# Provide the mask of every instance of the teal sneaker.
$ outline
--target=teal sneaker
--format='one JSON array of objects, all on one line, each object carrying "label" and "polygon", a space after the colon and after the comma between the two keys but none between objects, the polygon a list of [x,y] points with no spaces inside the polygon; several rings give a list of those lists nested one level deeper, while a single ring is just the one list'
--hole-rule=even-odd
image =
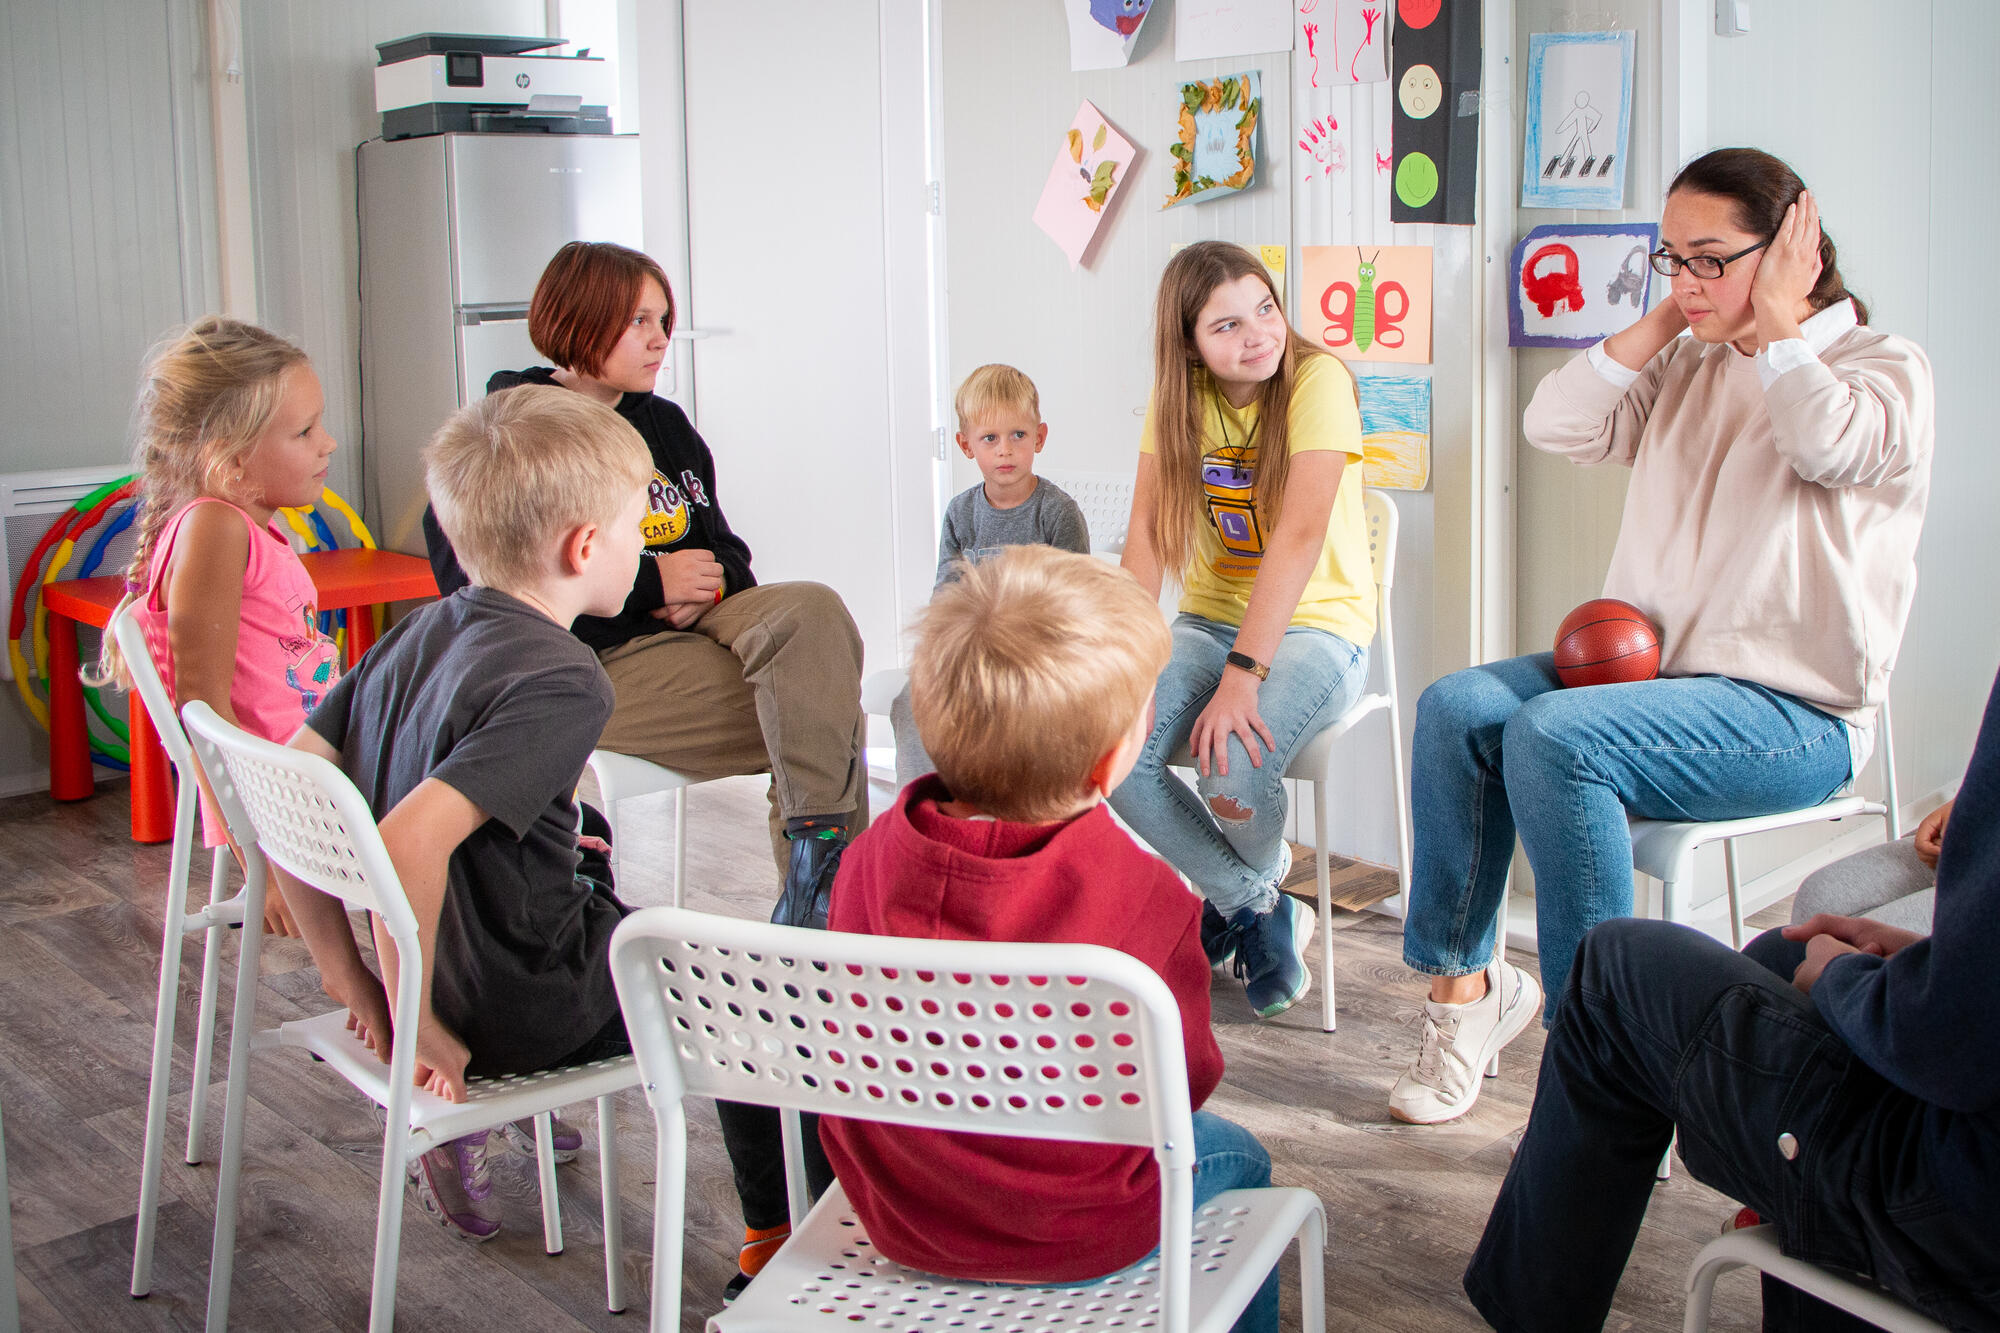
[{"label": "teal sneaker", "polygon": [[1272,909],[1262,914],[1246,908],[1230,920],[1238,939],[1233,973],[1245,982],[1249,1004],[1259,1018],[1270,1018],[1291,1007],[1309,991],[1311,983],[1306,954],[1316,920],[1312,910],[1294,898],[1280,892]]}]

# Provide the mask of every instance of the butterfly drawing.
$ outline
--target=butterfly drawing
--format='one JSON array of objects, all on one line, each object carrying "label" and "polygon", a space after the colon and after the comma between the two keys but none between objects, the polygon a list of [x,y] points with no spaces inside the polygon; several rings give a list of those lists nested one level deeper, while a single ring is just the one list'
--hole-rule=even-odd
[{"label": "butterfly drawing", "polygon": [[[1402,347],[1406,336],[1400,324],[1410,313],[1411,301],[1403,284],[1391,280],[1377,284],[1375,262],[1381,254],[1379,248],[1373,257],[1359,257],[1355,283],[1335,282],[1327,287],[1320,298],[1321,312],[1329,323],[1321,338],[1332,349],[1351,345],[1364,356],[1374,344],[1390,350]],[[1335,297],[1341,298],[1338,310]]]}]

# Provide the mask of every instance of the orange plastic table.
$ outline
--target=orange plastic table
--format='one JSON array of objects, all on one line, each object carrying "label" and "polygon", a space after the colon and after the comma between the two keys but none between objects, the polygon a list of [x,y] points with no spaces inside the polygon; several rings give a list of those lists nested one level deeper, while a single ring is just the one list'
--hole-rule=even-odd
[{"label": "orange plastic table", "polygon": [[[75,628],[78,621],[103,629],[124,593],[121,575],[48,583],[40,591],[49,615],[50,791],[55,800],[86,799],[95,793]],[[316,585],[319,611],[366,607],[385,602],[436,597],[438,591],[427,561],[400,552],[352,549],[304,554],[300,560]],[[128,700],[131,767],[131,826],[133,839],[145,844],[171,840],[173,792],[168,763],[141,700],[135,692]],[[350,668],[375,641],[372,615],[349,616],[347,655]]]}]

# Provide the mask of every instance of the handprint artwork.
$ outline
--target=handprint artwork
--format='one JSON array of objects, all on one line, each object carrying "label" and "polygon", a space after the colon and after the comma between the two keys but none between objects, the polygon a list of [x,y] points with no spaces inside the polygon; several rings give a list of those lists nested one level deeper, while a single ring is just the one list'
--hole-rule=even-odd
[{"label": "handprint artwork", "polygon": [[1335,174],[1346,170],[1346,144],[1337,120],[1330,116],[1314,118],[1307,123],[1298,142],[1305,155],[1306,168],[1303,179],[1309,181],[1318,175],[1330,178]]}]

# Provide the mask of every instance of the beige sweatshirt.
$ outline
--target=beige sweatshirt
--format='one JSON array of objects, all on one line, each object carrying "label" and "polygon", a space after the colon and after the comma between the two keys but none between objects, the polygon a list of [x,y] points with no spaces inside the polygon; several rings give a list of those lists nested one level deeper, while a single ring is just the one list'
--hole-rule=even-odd
[{"label": "beige sweatshirt", "polygon": [[1729,675],[1791,694],[1849,723],[1857,764],[1871,749],[1875,712],[1886,691],[1915,591],[1917,546],[1928,496],[1934,439],[1933,378],[1927,358],[1913,342],[1856,325],[1851,303],[1844,301],[1806,320],[1803,339],[1777,342],[1753,359],[1725,346],[1680,337],[1634,376],[1593,348],[1544,378],[1525,414],[1524,433],[1534,446],[1584,465],[1613,460],[1634,469],[1603,593],[1643,609],[1662,633],[1662,675]]}]

